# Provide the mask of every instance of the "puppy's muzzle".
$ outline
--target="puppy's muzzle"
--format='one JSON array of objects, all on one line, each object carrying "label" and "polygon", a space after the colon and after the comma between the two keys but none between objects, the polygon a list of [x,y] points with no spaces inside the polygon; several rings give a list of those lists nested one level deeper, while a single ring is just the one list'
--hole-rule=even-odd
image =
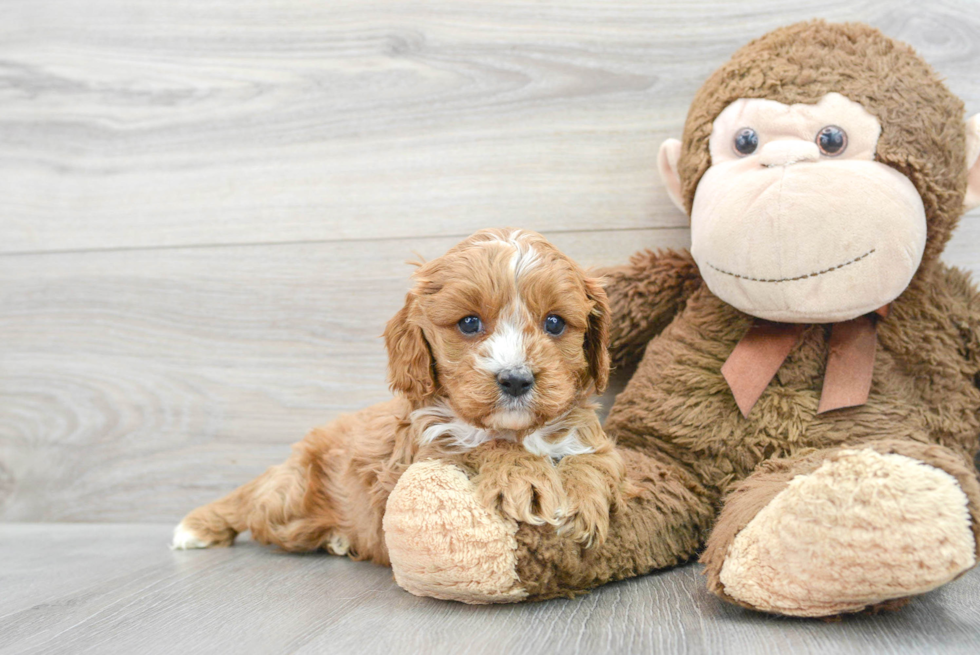
[{"label": "puppy's muzzle", "polygon": [[534,377],[530,370],[525,367],[519,368],[512,368],[501,371],[496,378],[498,386],[505,395],[515,398],[523,396],[531,390],[534,384]]}]

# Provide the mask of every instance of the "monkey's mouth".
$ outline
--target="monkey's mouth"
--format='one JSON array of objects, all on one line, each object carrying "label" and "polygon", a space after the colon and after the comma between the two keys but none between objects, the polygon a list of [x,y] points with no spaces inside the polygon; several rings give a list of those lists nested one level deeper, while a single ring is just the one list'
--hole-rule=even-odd
[{"label": "monkey's mouth", "polygon": [[708,266],[717,272],[740,279],[751,281],[766,283],[776,283],[797,281],[812,278],[836,271],[856,263],[868,257],[877,250],[873,248],[859,256],[829,268],[797,276],[784,278],[759,278],[735,273],[719,268],[708,262]]}]

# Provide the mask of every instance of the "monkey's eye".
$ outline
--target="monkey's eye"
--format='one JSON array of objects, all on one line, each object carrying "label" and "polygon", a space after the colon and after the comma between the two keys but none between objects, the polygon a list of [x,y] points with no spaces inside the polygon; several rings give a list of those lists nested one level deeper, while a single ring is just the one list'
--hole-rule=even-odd
[{"label": "monkey's eye", "polygon": [[744,156],[754,153],[758,146],[759,140],[757,132],[751,128],[742,128],[735,136],[733,144],[734,149],[739,155]]},{"label": "monkey's eye", "polygon": [[482,330],[483,326],[481,319],[475,315],[469,315],[459,320],[457,324],[459,330],[462,334],[470,336],[476,334]]},{"label": "monkey's eye", "polygon": [[553,336],[560,336],[564,331],[566,323],[559,315],[551,314],[546,317],[544,324],[544,328],[547,333]]},{"label": "monkey's eye", "polygon": [[839,155],[846,149],[847,143],[847,137],[845,132],[840,128],[836,126],[827,126],[822,129],[817,136],[816,142],[820,150],[824,155],[833,156]]}]

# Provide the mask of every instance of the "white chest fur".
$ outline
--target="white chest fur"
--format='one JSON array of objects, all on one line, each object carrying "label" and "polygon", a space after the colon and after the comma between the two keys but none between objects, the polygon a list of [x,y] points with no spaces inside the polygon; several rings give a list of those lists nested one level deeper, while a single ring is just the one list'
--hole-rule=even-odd
[{"label": "white chest fur", "polygon": [[[458,418],[448,405],[442,403],[417,410],[411,414],[412,423],[424,421],[429,424],[420,431],[419,441],[422,446],[440,440],[449,448],[455,450],[468,450],[495,439],[510,441],[517,441],[517,433],[510,431],[489,431],[472,425]],[[575,427],[566,422],[567,416],[562,416],[524,436],[522,442],[525,449],[530,453],[541,456],[547,456],[556,461],[566,456],[592,453],[594,449],[581,443],[578,438]]]}]

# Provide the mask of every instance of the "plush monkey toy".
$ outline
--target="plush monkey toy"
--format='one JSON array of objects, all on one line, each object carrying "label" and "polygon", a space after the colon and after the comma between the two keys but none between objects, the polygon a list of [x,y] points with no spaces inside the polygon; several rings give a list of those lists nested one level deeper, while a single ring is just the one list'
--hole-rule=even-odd
[{"label": "plush monkey toy", "polygon": [[609,539],[588,549],[551,528],[514,524],[477,504],[466,472],[435,461],[417,463],[405,473],[388,503],[384,529],[397,582],[412,593],[472,602],[506,602],[576,594],[596,585],[684,562],[701,553],[710,589],[723,599],[757,610],[797,616],[823,616],[856,611],[920,594],[954,579],[976,563],[980,530],[980,487],[974,461],[980,442],[980,296],[964,273],[938,259],[962,211],[980,203],[980,116],[964,122],[964,107],[913,50],[864,25],[815,21],[776,30],[742,48],[699,90],[686,121],[683,141],[669,140],[662,147],[658,164],[672,199],[691,216],[692,252],[638,253],[629,265],[606,271],[613,314],[612,355],[620,366],[639,365],[604,426],[618,442],[628,466],[631,486],[625,508],[613,513]]}]

